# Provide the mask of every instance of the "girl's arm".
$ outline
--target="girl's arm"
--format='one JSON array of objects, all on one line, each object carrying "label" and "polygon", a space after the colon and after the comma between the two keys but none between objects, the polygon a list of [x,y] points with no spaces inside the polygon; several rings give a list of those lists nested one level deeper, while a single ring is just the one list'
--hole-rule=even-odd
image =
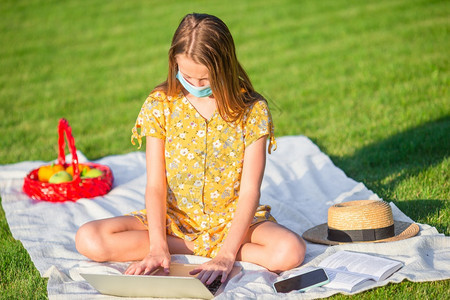
[{"label": "girl's arm", "polygon": [[267,135],[252,143],[245,151],[242,176],[240,186],[239,198],[234,218],[226,238],[216,257],[212,260],[206,263],[200,268],[193,271],[193,274],[200,273],[198,277],[207,284],[212,283],[217,276],[222,275],[222,282],[224,282],[232,268],[238,252],[242,244],[253,219],[254,215],[259,204],[260,194],[260,188],[264,173],[266,156],[265,152]]},{"label": "girl's arm", "polygon": [[145,194],[145,201],[147,213],[149,237],[150,244],[149,253],[143,260],[130,266],[125,274],[146,274],[161,266],[168,272],[170,261],[170,255],[166,237],[166,198],[167,188],[166,184],[164,145],[164,140],[153,137],[146,137],[146,157],[147,179]]}]

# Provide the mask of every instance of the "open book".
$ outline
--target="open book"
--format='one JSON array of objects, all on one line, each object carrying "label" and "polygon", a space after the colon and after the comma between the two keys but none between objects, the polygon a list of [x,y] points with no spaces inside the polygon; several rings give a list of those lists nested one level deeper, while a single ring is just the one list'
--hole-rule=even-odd
[{"label": "open book", "polygon": [[324,259],[318,266],[324,268],[329,278],[330,282],[323,287],[325,287],[344,290],[348,292],[352,292],[379,281],[383,281],[403,266],[402,262],[396,261],[391,259],[383,258],[367,254],[345,251],[340,251]]}]

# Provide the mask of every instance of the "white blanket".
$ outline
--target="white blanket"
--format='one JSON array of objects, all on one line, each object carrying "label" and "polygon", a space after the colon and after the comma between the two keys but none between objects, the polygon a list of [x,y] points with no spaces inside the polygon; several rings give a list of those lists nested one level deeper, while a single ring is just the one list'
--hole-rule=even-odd
[{"label": "white blanket", "polygon": [[[103,299],[108,297],[97,293],[78,273],[85,272],[117,273],[125,270],[127,263],[94,263],[76,252],[74,239],[77,228],[87,221],[121,215],[144,207],[143,199],[145,184],[145,159],[143,151],[102,158],[96,162],[110,166],[115,176],[114,187],[107,195],[93,199],[82,199],[76,202],[53,203],[32,200],[22,192],[23,178],[30,170],[42,165],[43,161],[32,161],[0,166],[0,191],[7,220],[14,238],[20,240],[29,253],[32,260],[42,276],[49,277],[48,292],[50,299]],[[273,214],[278,222],[300,234],[312,226],[326,222],[328,207],[336,203],[359,199],[378,199],[377,195],[363,185],[349,178],[313,143],[308,138],[301,136],[277,138],[278,149],[267,157],[266,173],[263,181],[261,203],[271,205]],[[356,244],[331,247],[308,243],[305,264],[300,267],[315,266],[324,258],[339,250],[353,250],[392,258],[404,262],[404,267],[384,281],[365,289],[407,279],[411,281],[430,281],[450,278],[450,238],[438,233],[435,228],[425,224],[419,224],[421,230],[416,237],[397,242],[373,244]],[[243,266],[243,272],[231,280],[218,299],[239,298],[275,299],[284,298],[306,299],[327,297],[340,291],[324,287],[316,288],[306,293],[275,294],[270,285],[279,276],[251,263],[236,263]],[[173,261],[196,263],[205,262],[205,258],[193,256],[174,256]],[[395,220],[412,221],[392,203]],[[82,153],[78,153],[81,163],[86,160]]]}]

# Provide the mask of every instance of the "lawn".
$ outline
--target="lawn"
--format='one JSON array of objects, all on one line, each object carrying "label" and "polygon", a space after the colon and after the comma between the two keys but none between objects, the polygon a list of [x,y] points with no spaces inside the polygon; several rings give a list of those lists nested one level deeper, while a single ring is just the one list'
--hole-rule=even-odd
[{"label": "lawn", "polygon": [[[345,0],[305,1],[294,0],[224,1],[100,1],[24,1],[1,0],[0,8],[0,165],[29,160],[54,160],[57,155],[57,123],[62,116],[69,120],[79,149],[90,159],[137,150],[130,143],[130,133],[139,109],[151,89],[165,78],[167,70],[167,53],[172,35],[183,15],[194,11],[215,14],[227,23],[234,37],[239,59],[248,72],[255,86],[269,101],[276,127],[276,135],[307,135],[349,176],[363,183],[386,201],[392,201],[405,213],[417,222],[430,224],[446,235],[450,235],[450,101],[449,92],[450,6],[448,1],[390,0],[367,1]],[[23,246],[11,236],[3,211],[0,207],[0,298],[9,299],[47,298],[46,280],[40,277]],[[376,289],[357,295],[358,299],[387,299],[398,298],[441,299],[449,296],[450,285],[448,281],[417,283],[405,282]],[[348,298],[339,294],[335,299]]]}]

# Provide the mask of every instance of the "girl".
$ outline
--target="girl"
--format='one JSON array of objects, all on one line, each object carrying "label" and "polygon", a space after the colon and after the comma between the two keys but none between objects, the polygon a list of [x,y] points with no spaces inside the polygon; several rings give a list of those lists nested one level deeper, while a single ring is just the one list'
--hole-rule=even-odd
[{"label": "girl", "polygon": [[169,272],[170,254],[194,254],[213,258],[192,272],[204,283],[210,284],[219,276],[225,281],[236,260],[251,262],[265,267],[271,271],[279,272],[299,266],[303,261],[305,253],[305,243],[299,236],[278,224],[270,214],[270,206],[259,206],[260,190],[265,164],[265,150],[267,137],[269,141],[268,151],[275,145],[272,122],[266,101],[255,91],[247,75],[236,58],[234,42],[226,25],[216,17],[204,14],[189,14],[183,19],[174,35],[169,53],[169,68],[167,80],[154,89],[143,105],[132,132],[132,143],[135,139],[142,145],[142,137],[146,137],[147,184],[145,194],[146,209],[123,216],[90,222],[80,228],[76,236],[76,245],[79,252],[96,261],[136,261],[128,267],[125,274],[147,274],[160,267]]}]

